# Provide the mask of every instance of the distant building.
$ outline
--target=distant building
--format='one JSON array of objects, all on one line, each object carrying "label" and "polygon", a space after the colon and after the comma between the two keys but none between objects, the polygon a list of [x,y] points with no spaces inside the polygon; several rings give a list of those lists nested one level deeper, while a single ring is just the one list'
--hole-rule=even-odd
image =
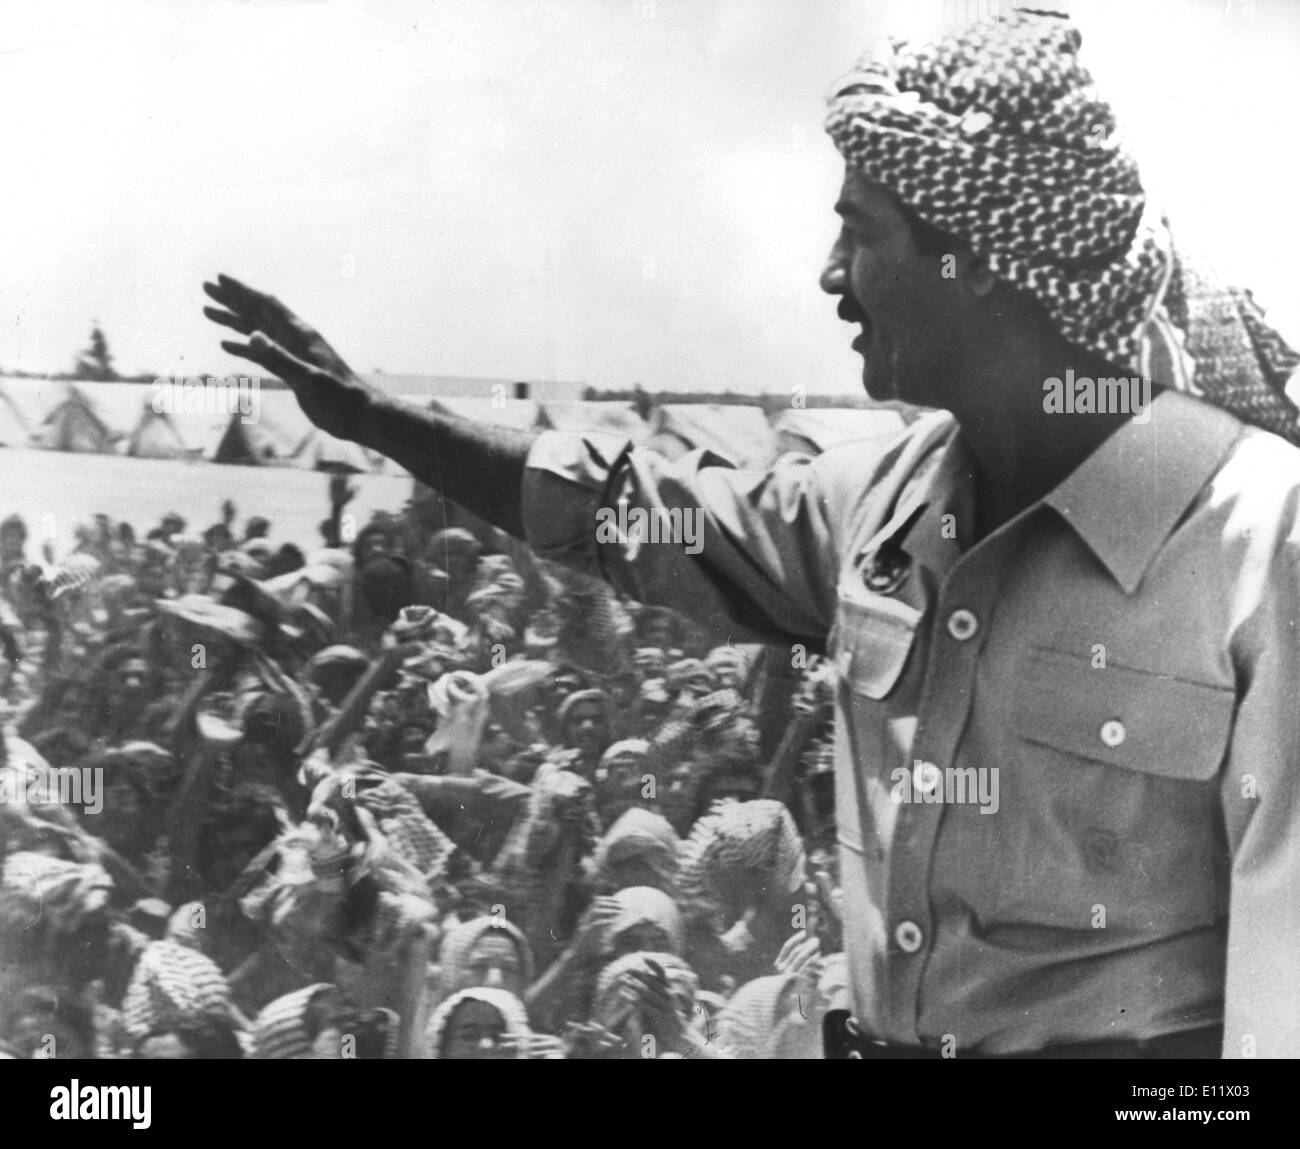
[{"label": "distant building", "polygon": [[525,380],[435,375],[393,374],[379,372],[365,375],[366,380],[389,394],[410,398],[421,397],[428,399],[446,398],[517,399],[544,402],[582,399],[585,385],[577,382]]}]

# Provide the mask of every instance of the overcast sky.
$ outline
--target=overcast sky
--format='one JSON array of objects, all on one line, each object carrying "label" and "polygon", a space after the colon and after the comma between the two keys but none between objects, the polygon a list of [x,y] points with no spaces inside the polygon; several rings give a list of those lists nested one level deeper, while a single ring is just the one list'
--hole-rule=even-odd
[{"label": "overcast sky", "polygon": [[[314,323],[359,370],[577,380],[608,387],[858,391],[858,358],[815,279],[834,233],[840,161],[821,128],[825,90],[875,34],[921,31],[979,0],[471,0],[224,2],[17,3],[0,0],[0,105],[5,108],[4,216],[0,220],[0,367],[37,371],[67,368],[98,319],[124,372],[238,372],[202,315],[201,280],[222,269],[276,294]],[[1100,0],[1072,5],[1088,51],[1180,232],[1257,293],[1292,339],[1300,335],[1295,202],[1300,5],[1278,0]]]}]

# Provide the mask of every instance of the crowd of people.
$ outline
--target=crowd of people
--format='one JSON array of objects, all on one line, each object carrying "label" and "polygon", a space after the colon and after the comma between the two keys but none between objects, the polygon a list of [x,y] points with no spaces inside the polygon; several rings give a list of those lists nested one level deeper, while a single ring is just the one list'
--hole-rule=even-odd
[{"label": "crowd of people", "polygon": [[275,543],[271,522],[224,505],[219,522],[197,530],[173,513],[143,535],[103,514],[77,530],[74,550],[58,557],[15,515],[0,524],[0,697],[0,1055],[18,1058],[476,1058],[821,1057],[823,1013],[846,1004],[830,777],[830,676],[822,660],[708,636],[672,610],[632,603],[481,525],[449,526],[443,504],[422,501],[353,528],[348,481],[334,476],[320,546]]}]

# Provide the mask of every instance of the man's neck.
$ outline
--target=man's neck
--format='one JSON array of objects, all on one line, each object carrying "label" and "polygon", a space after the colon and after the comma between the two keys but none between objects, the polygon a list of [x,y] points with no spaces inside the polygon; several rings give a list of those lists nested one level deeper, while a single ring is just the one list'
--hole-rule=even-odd
[{"label": "man's neck", "polygon": [[1064,414],[1049,411],[1044,401],[1046,379],[1085,378],[1094,379],[1119,375],[1118,370],[1103,360],[1058,342],[1038,348],[1022,346],[973,371],[962,396],[970,396],[970,403],[955,402],[952,409],[975,463],[976,477],[974,539],[983,538],[1056,487],[1130,417],[1125,413]]}]

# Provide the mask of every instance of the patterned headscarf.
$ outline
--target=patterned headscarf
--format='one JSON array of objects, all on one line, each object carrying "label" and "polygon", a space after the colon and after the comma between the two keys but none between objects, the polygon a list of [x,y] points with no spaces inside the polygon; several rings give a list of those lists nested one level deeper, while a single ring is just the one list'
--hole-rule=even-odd
[{"label": "patterned headscarf", "polygon": [[1269,430],[1300,446],[1300,411],[1286,394],[1287,381],[1300,362],[1300,357],[1264,319],[1264,313],[1248,290],[1222,283],[1208,268],[1198,265],[1179,252],[1164,303],[1147,331],[1147,360],[1143,365],[1142,376],[1169,383],[1233,413],[1245,422]]},{"label": "patterned headscarf", "polygon": [[[518,997],[504,990],[484,987],[462,989],[448,998],[431,1015],[425,1031],[427,1059],[441,1059],[445,1032],[457,1008],[467,1000],[483,1002],[493,1007],[505,1022],[504,1035],[525,1039],[532,1035],[524,1005]],[[528,1055],[528,1040],[519,1040],[515,1048],[515,1059],[526,1059]]]},{"label": "patterned headscarf", "polygon": [[[1150,377],[1150,341],[1177,322],[1162,305],[1180,266],[1165,222],[1146,195],[1136,162],[1115,133],[1115,113],[1077,57],[1082,36],[1064,16],[1016,10],[996,19],[962,26],[933,44],[915,45],[895,39],[874,45],[833,89],[825,126],[848,165],[889,190],[925,222],[968,243],[1003,281],[1038,298],[1064,339],[1136,374]],[[1293,355],[1272,329],[1261,343],[1248,333],[1262,313],[1246,318],[1239,307],[1231,317],[1234,343],[1249,338],[1257,358],[1232,385],[1187,385],[1191,374],[1179,368],[1153,381],[1191,390],[1249,422],[1297,440],[1297,413],[1259,361],[1282,365]],[[1187,356],[1196,356],[1196,322],[1216,317],[1184,316]],[[1219,293],[1238,305],[1244,293]]]},{"label": "patterned headscarf", "polygon": [[114,884],[107,872],[98,864],[67,861],[37,852],[15,851],[0,861],[0,939],[7,956],[21,948],[57,944],[88,922],[106,912]]},{"label": "patterned headscarf", "polygon": [[173,940],[161,940],[148,944],[140,955],[123,1000],[122,1027],[133,1042],[147,1034],[203,1018],[231,1021],[230,988],[219,967],[196,949]]},{"label": "patterned headscarf", "polygon": [[652,887],[626,887],[611,896],[620,908],[608,928],[607,937],[611,947],[616,944],[620,936],[640,926],[656,926],[663,932],[670,950],[680,953],[684,943],[684,929],[681,915],[674,901],[668,894]]},{"label": "patterned headscarf", "polygon": [[679,884],[686,902],[693,912],[720,913],[735,899],[735,891],[760,887],[767,892],[796,892],[804,878],[806,858],[800,835],[787,808],[780,801],[762,799],[743,802],[724,801],[695,823],[685,847]]},{"label": "patterned headscarf", "polygon": [[680,842],[670,823],[663,817],[638,807],[633,807],[622,814],[613,824],[601,840],[592,861],[592,872],[597,879],[607,877],[611,866],[633,857],[644,860],[658,877],[665,891],[673,890],[676,880]]},{"label": "patterned headscarf", "polygon": [[331,983],[316,983],[277,998],[263,1008],[253,1023],[253,1059],[298,1059],[311,1054],[314,1036],[307,1021],[307,1013],[318,995],[337,990]]},{"label": "patterned headscarf", "polygon": [[706,693],[717,689],[717,680],[712,670],[701,659],[690,658],[677,661],[666,668],[665,679],[669,693],[674,693],[690,686],[704,687]]},{"label": "patterned headscarf", "polygon": [[414,796],[396,780],[389,778],[377,785],[369,785],[358,789],[356,803],[372,813],[388,845],[398,857],[412,866],[428,881],[436,881],[444,875],[456,848],[453,842],[425,813]]},{"label": "patterned headscarf", "polygon": [[522,932],[505,918],[484,915],[452,925],[445,934],[440,948],[441,986],[454,993],[463,988],[461,982],[467,972],[466,964],[475,946],[483,936],[497,933],[509,937],[515,944],[521,956],[522,977],[524,986],[531,985],[534,975],[534,965],[531,947]]}]

